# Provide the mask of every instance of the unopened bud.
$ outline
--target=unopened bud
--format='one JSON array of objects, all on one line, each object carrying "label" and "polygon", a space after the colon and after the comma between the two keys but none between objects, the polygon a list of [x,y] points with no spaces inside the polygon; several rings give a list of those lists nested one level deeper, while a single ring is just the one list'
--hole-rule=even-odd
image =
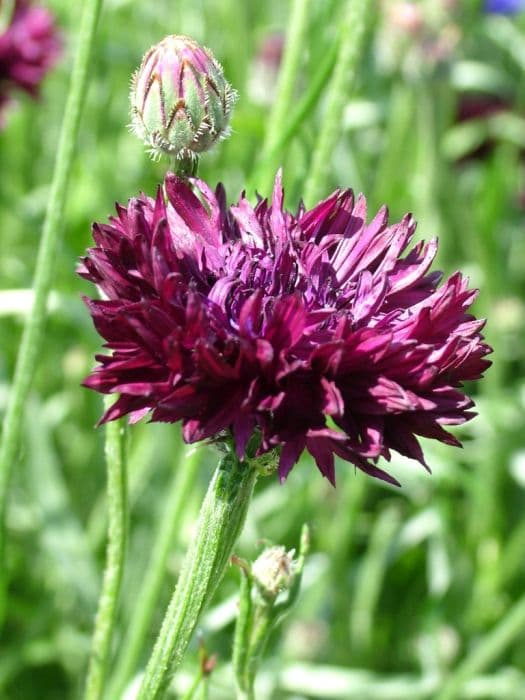
[{"label": "unopened bud", "polygon": [[237,96],[236,92],[224,78],[223,69],[209,50],[202,47],[192,39],[184,36],[173,35],[167,37],[148,51],[132,80],[131,101],[132,128],[135,134],[145,142],[154,158],[164,153],[180,159],[188,159],[210,148],[218,140],[228,135],[231,112]]},{"label": "unopened bud", "polygon": [[274,600],[280,592],[289,589],[293,580],[295,571],[295,563],[293,559],[295,551],[291,549],[288,553],[285,548],[281,546],[272,546],[265,550],[256,560],[253,564],[251,572],[253,579],[263,598],[270,601]]}]

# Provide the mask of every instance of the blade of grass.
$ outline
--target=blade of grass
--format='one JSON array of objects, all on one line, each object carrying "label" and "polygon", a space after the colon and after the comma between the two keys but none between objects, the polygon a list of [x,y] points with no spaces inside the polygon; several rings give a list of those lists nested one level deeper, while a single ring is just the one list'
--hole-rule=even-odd
[{"label": "blade of grass", "polygon": [[368,547],[361,563],[357,578],[351,606],[351,615],[350,634],[353,653],[360,655],[367,652],[371,643],[374,624],[374,617],[388,566],[388,554],[398,530],[400,517],[398,510],[394,507],[385,509],[378,517],[370,534]]},{"label": "blade of grass", "polygon": [[336,40],[331,45],[313,77],[308,88],[289,117],[281,123],[274,138],[274,143],[267,151],[263,150],[260,160],[249,186],[248,191],[256,184],[260,192],[265,193],[270,189],[278,167],[282,164],[283,156],[286,146],[298,131],[317,103],[335,66],[339,48],[339,44]]},{"label": "blade of grass", "polygon": [[436,700],[452,700],[461,696],[461,692],[466,683],[489,666],[501,656],[518,636],[523,635],[525,627],[525,596],[522,596],[510,609],[507,614],[495,628],[485,636],[464,660],[451,673],[445,681],[441,690],[436,696]]},{"label": "blade of grass", "polygon": [[330,83],[326,109],[314,152],[309,177],[306,182],[304,199],[307,205],[317,199],[325,182],[333,150],[336,144],[340,130],[345,103],[355,82],[356,72],[361,53],[362,43],[370,0],[347,0],[344,16],[340,32],[339,51],[333,75]]},{"label": "blade of grass", "polygon": [[[268,120],[265,138],[262,149],[260,162],[264,163],[268,156],[274,151],[282,136],[284,127],[287,122],[289,113],[293,104],[295,87],[297,83],[297,77],[306,43],[305,37],[307,32],[309,13],[311,0],[294,0],[288,23],[289,28],[286,38],[284,53],[278,79],[275,101]],[[266,187],[267,183],[261,180],[260,185]]]},{"label": "blade of grass", "polygon": [[378,161],[375,171],[374,182],[370,198],[370,206],[372,210],[388,202],[397,202],[400,207],[404,206],[403,197],[407,197],[406,182],[398,177],[399,168],[409,172],[413,169],[417,142],[413,139],[414,119],[414,114],[416,107],[416,101],[413,88],[403,83],[394,82],[390,90],[385,109],[386,122],[384,132],[384,140],[381,146],[381,157]]}]

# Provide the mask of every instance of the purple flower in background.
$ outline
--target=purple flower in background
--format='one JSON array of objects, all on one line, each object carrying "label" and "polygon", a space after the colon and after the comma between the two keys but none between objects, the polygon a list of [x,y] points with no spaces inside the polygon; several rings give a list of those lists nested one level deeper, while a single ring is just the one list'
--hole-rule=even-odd
[{"label": "purple flower in background", "polygon": [[31,6],[27,0],[16,0],[12,16],[6,29],[0,35],[0,117],[2,108],[9,102],[13,89],[19,89],[34,97],[38,96],[39,86],[46,73],[55,63],[60,53],[60,44],[53,17],[47,9],[37,6]]},{"label": "purple flower in background", "polygon": [[486,0],[485,5],[485,10],[487,13],[504,14],[515,14],[525,10],[525,0]]},{"label": "purple flower in background", "polygon": [[445,428],[471,419],[473,402],[461,392],[462,381],[478,379],[490,364],[484,357],[491,351],[479,334],[484,323],[466,312],[476,296],[459,272],[440,284],[441,272],[428,272],[437,250],[437,242],[411,244],[416,225],[410,214],[389,227],[385,207],[368,224],[365,197],[339,190],[308,212],[301,206],[295,215],[284,210],[280,175],[276,180],[272,201],[260,200],[254,208],[243,195],[237,205],[227,207],[222,185],[213,192],[199,179],[190,184],[169,173],[154,200],[143,195],[117,208],[117,216],[92,228],[95,244],[80,265],[79,274],[97,285],[104,298],[86,300],[98,331],[110,352],[96,357],[100,364],[84,383],[93,390],[121,395],[103,417],[102,422],[129,415],[132,422],[151,412],[152,421],[182,422],[185,441],[192,443],[231,430],[240,457],[254,431],[260,435],[259,455],[277,447],[280,451],[279,476],[284,479],[305,449],[312,454],[322,474],[335,483],[334,454],[352,463],[366,473],[396,484],[396,480],[376,465],[378,457],[389,459],[393,450],[426,464],[417,436],[433,438],[453,446],[460,443]]}]

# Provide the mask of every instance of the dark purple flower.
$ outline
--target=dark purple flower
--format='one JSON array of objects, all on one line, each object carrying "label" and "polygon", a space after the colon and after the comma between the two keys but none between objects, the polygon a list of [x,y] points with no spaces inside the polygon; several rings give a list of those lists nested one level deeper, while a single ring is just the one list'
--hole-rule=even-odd
[{"label": "dark purple flower", "polygon": [[41,81],[50,68],[54,65],[60,52],[60,44],[53,17],[47,9],[37,6],[31,6],[28,0],[16,0],[10,22],[4,32],[0,34],[0,110],[9,100],[12,89],[19,89],[37,98]]},{"label": "dark purple flower", "polygon": [[117,209],[117,216],[93,227],[95,245],[81,263],[79,274],[97,285],[105,299],[86,299],[96,327],[111,353],[97,356],[100,363],[84,384],[100,392],[121,394],[101,422],[128,414],[133,422],[150,411],[152,421],[182,422],[185,441],[192,443],[231,430],[240,457],[254,431],[261,433],[260,453],[280,447],[279,476],[284,479],[305,449],[313,455],[321,472],[334,484],[334,454],[351,462],[367,473],[397,484],[395,479],[375,465],[378,457],[390,458],[391,449],[426,464],[417,436],[431,437],[454,446],[460,443],[445,428],[470,420],[472,403],[460,390],[463,381],[477,379],[490,364],[484,357],[490,350],[479,333],[484,323],[466,313],[476,295],[458,272],[440,286],[441,272],[428,272],[436,252],[437,242],[418,243],[404,255],[416,228],[411,215],[389,227],[385,207],[367,225],[365,197],[339,190],[308,212],[302,206],[296,215],[284,211],[280,175],[276,181],[271,204],[265,200],[252,207],[243,195],[237,205],[227,208],[222,185],[213,193],[203,181],[193,180],[193,188],[170,173],[155,199],[142,196]]},{"label": "dark purple flower", "polygon": [[525,10],[525,0],[485,0],[485,10],[487,13],[502,14],[515,14]]}]

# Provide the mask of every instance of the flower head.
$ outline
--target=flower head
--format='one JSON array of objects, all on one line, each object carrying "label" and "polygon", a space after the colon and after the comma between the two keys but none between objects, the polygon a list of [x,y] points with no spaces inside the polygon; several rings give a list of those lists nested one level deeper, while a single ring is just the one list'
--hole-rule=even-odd
[{"label": "flower head", "polygon": [[17,89],[24,91],[33,97],[37,97],[40,84],[45,75],[55,63],[60,53],[60,44],[53,17],[46,8],[31,5],[28,0],[15,0],[12,17],[6,29],[0,33],[0,109],[9,101],[12,90]]},{"label": "flower head", "polygon": [[100,364],[84,383],[99,392],[121,394],[101,421],[116,419],[126,414],[134,421],[150,412],[152,421],[182,422],[185,441],[192,443],[231,430],[240,457],[252,435],[260,434],[259,453],[280,449],[279,474],[283,480],[305,449],[311,453],[322,473],[334,483],[334,454],[374,476],[398,483],[375,463],[380,456],[389,459],[393,450],[426,464],[417,436],[433,438],[452,445],[460,444],[445,428],[470,420],[472,403],[461,391],[462,382],[479,378],[489,363],[484,357],[490,350],[479,333],[484,323],[466,313],[476,295],[459,272],[440,285],[441,272],[428,272],[437,250],[436,240],[411,246],[416,224],[410,214],[389,227],[385,207],[367,224],[366,200],[349,190],[337,191],[308,212],[301,206],[295,215],[284,210],[280,175],[276,180],[272,201],[262,200],[253,208],[243,195],[236,206],[226,207],[223,187],[211,191],[203,181],[193,180],[193,186],[169,173],[154,200],[144,195],[117,209],[117,216],[93,228],[95,244],[81,263],[79,274],[99,286],[103,300],[86,299],[96,327],[111,352],[97,357]]},{"label": "flower head", "polygon": [[210,51],[188,37],[173,35],[165,38],[146,53],[138,70],[132,79],[131,104],[132,128],[135,134],[146,143],[154,156],[159,156],[163,153],[180,158],[187,158],[209,149],[216,141],[229,133],[229,120],[236,97],[236,93],[225,79],[222,68]]}]

